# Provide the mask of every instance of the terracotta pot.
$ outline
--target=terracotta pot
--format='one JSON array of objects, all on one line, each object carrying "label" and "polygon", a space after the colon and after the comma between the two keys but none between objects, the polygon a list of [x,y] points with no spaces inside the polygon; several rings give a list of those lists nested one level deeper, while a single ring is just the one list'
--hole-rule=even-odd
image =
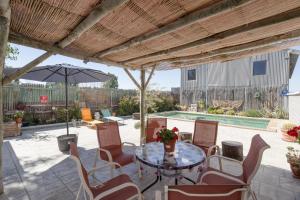
[{"label": "terracotta pot", "polygon": [[286,130],[281,129],[282,135],[282,140],[289,142],[296,142],[297,141],[297,137],[295,137],[288,135]]},{"label": "terracotta pot", "polygon": [[290,167],[294,177],[298,179],[300,179],[300,166],[299,165],[291,164],[290,163]]},{"label": "terracotta pot", "polygon": [[172,140],[167,143],[164,143],[164,149],[166,153],[170,153],[174,152],[175,148],[176,140]]},{"label": "terracotta pot", "polygon": [[17,124],[23,123],[22,122],[22,118],[16,118],[16,120],[15,120]]}]

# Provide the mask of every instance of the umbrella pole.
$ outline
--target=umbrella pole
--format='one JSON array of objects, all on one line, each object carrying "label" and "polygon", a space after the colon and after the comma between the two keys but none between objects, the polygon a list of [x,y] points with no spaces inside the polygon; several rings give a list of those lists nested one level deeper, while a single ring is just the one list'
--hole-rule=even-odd
[{"label": "umbrella pole", "polygon": [[69,120],[68,105],[68,79],[67,72],[67,68],[65,68],[65,100],[66,116],[66,123],[67,131],[67,135],[69,135],[69,122],[68,124]]}]

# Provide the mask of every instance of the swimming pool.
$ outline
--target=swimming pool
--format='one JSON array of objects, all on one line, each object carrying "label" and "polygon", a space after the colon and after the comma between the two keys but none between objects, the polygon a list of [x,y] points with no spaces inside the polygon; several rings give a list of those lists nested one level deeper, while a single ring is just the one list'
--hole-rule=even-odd
[{"label": "swimming pool", "polygon": [[267,129],[270,120],[266,119],[259,119],[251,118],[239,117],[231,116],[217,115],[207,114],[197,113],[193,113],[177,111],[172,111],[170,112],[156,113],[153,115],[160,116],[164,116],[164,117],[177,119],[192,120],[200,119],[207,120],[218,121],[222,125],[229,125],[243,127],[258,129]]}]

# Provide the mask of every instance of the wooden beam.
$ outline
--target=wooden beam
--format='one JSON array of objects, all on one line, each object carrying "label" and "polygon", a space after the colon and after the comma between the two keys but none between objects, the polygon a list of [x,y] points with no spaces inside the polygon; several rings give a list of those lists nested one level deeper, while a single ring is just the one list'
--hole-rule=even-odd
[{"label": "wooden beam", "polygon": [[15,33],[11,33],[9,36],[9,40],[10,42],[30,47],[35,48],[41,49],[47,51],[48,51],[65,56],[70,57],[77,59],[84,60],[91,62],[93,62],[103,64],[110,66],[120,67],[125,68],[130,68],[130,67],[119,63],[110,61],[108,60],[91,57],[69,51],[55,46],[50,46],[52,45],[42,43],[39,41],[34,40],[27,37]]},{"label": "wooden beam", "polygon": [[146,89],[150,81],[155,70],[155,66],[153,66],[147,80],[145,84],[145,87]]},{"label": "wooden beam", "polygon": [[109,13],[114,11],[120,6],[125,4],[129,0],[102,0],[100,4],[81,22],[76,26],[70,34],[61,41],[58,44],[59,47],[63,48],[67,46],[77,39],[85,32],[93,26]]},{"label": "wooden beam", "polygon": [[256,55],[264,53],[272,52],[282,50],[293,46],[297,46],[300,45],[300,38],[295,38],[284,42],[258,48],[254,49],[250,49],[243,51],[238,52],[236,53],[224,54],[202,59],[190,61],[182,61],[169,63],[169,68],[179,68],[186,67],[215,62],[224,62],[228,61]]},{"label": "wooden beam", "polygon": [[54,54],[53,52],[47,52],[43,54],[29,63],[24,66],[14,73],[10,75],[5,77],[2,82],[3,82],[3,85],[9,84],[12,81],[16,79],[17,79],[25,74],[29,71],[34,67],[41,63]]},{"label": "wooden beam", "polygon": [[[155,59],[156,56],[166,56],[185,50],[196,47],[201,47],[201,45],[207,45],[210,43],[212,44],[218,41],[221,41],[229,38],[235,36],[249,32],[253,32],[255,30],[260,30],[283,23],[288,26],[291,20],[300,19],[300,8],[296,9],[283,13],[261,20],[257,21],[247,24],[228,30],[218,33],[208,37],[204,38],[182,45],[150,54],[141,56],[127,60],[122,62],[124,64],[129,64],[135,62],[142,61],[143,59],[147,59],[151,58]],[[278,30],[274,29],[274,33]]]},{"label": "wooden beam", "polygon": [[251,1],[249,0],[224,0],[211,6],[207,8],[197,10],[186,15],[182,17],[171,23],[165,25],[159,28],[158,30],[138,36],[122,44],[103,51],[98,52],[93,56],[98,57],[102,57],[112,53],[115,53],[127,49],[131,47],[153,39],[157,38],[185,27],[190,25],[196,22],[204,21],[213,16],[229,11]]},{"label": "wooden beam", "polygon": [[124,68],[124,70],[129,77],[134,83],[138,88],[140,91],[142,87],[143,86],[139,84],[132,75],[128,69]]},{"label": "wooden beam", "polygon": [[[82,21],[70,32],[70,34],[57,44],[58,48],[62,48],[62,49],[70,44],[78,38],[86,31],[93,26],[101,19],[105,16],[110,12],[114,11],[114,10],[128,1],[129,0],[103,0],[99,6],[97,7]],[[26,65],[20,69],[20,70],[13,74],[7,77],[3,80],[3,84],[7,84],[13,80],[18,78],[20,77],[45,60],[54,54],[57,51],[52,51],[50,50]],[[40,46],[41,46],[41,44],[37,44],[35,41],[35,45]],[[20,37],[19,40],[21,40]]]},{"label": "wooden beam", "polygon": [[3,128],[3,86],[2,82],[3,76],[3,71],[5,63],[6,52],[10,23],[10,18],[11,12],[9,4],[9,0],[1,0],[0,5],[0,57],[0,193],[1,195],[4,191],[3,184],[3,135],[4,131]]},{"label": "wooden beam", "polygon": [[146,113],[145,102],[145,96],[146,92],[145,81],[145,70],[143,67],[140,71],[140,78],[141,82],[140,93],[140,125],[140,146],[142,146],[143,141],[145,137],[145,117]]},{"label": "wooden beam", "polygon": [[169,59],[165,59],[153,62],[148,63],[143,65],[145,68],[149,68],[153,66],[158,63],[163,63],[178,62],[182,61],[186,62],[190,61],[203,59],[212,57],[219,56],[226,54],[232,54],[242,52],[248,50],[260,49],[260,48],[278,44],[286,42],[288,42],[294,39],[298,39],[300,36],[300,29],[293,31],[287,33],[274,36],[255,41],[239,45],[232,46],[214,50],[207,52],[199,54],[197,54],[189,56],[178,57]]}]

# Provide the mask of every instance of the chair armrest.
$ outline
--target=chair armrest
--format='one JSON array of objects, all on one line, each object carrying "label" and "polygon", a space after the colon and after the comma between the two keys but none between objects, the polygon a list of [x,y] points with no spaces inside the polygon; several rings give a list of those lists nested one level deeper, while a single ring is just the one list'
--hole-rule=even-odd
[{"label": "chair armrest", "polygon": [[106,153],[106,154],[108,158],[108,162],[111,163],[113,162],[112,156],[110,152],[109,151],[105,149],[100,148],[98,149],[99,153],[99,157],[100,157],[100,153],[101,151],[105,153]]},{"label": "chair armrest", "polygon": [[219,156],[220,154],[220,147],[217,145],[212,145],[214,146],[210,146],[208,150],[207,157],[211,156],[214,149],[215,149]]},{"label": "chair armrest", "polygon": [[231,158],[226,157],[219,155],[212,155],[208,157],[207,156],[208,162],[211,158],[215,158],[216,157],[217,158],[226,160],[237,163],[238,164],[242,165],[242,162]]},{"label": "chair armrest", "polygon": [[112,188],[108,190],[103,192],[97,196],[96,196],[95,200],[99,200],[105,197],[118,191],[128,187],[134,187],[137,191],[137,195],[135,196],[137,196],[139,200],[142,200],[142,195],[139,188],[135,184],[131,182],[127,182],[127,183],[122,184]]},{"label": "chair armrest", "polygon": [[232,176],[230,176],[221,172],[215,171],[206,171],[208,172],[204,172],[201,177],[199,183],[200,184],[202,184],[203,180],[203,179],[205,176],[213,174],[214,175],[218,176],[234,181],[238,183],[243,184],[245,185],[246,183],[237,178],[236,178]]},{"label": "chair armrest", "polygon": [[210,160],[213,158],[218,158],[219,165],[220,169],[218,170],[223,171],[222,159],[223,160],[225,160],[230,161],[236,163],[240,165],[242,165],[242,162],[239,161],[231,158],[226,157],[219,155],[212,155],[208,157],[207,158],[207,165],[210,166]]},{"label": "chair armrest", "polygon": [[235,193],[236,192],[246,192],[247,190],[247,188],[236,188],[238,189],[234,189],[228,192],[221,193],[217,193],[213,194],[214,193],[189,193],[179,189],[168,189],[168,191],[180,193],[181,194],[191,198],[192,197],[224,197],[229,196]]},{"label": "chair armrest", "polygon": [[108,163],[104,163],[106,164],[98,167],[96,167],[92,169],[88,172],[88,175],[92,174],[96,171],[106,167],[110,167],[115,168],[115,166],[118,166],[120,170],[120,172],[122,172],[121,169],[121,165],[115,162],[106,162]]},{"label": "chair armrest", "polygon": [[128,142],[122,142],[122,145],[126,144],[136,147],[136,145],[132,143]]}]

